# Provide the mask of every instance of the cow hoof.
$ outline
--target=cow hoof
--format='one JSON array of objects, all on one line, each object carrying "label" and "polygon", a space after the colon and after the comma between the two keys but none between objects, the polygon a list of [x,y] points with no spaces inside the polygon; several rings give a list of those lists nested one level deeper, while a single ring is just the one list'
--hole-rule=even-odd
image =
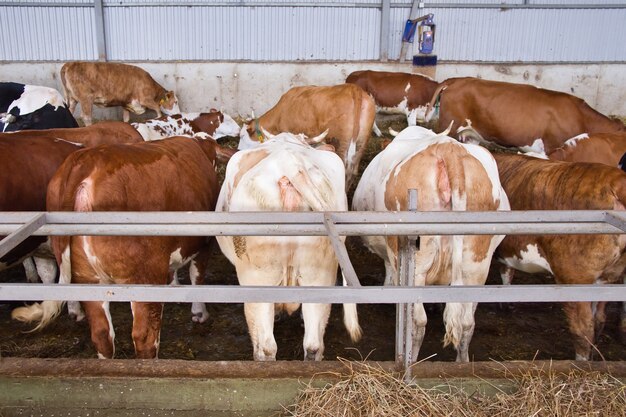
[{"label": "cow hoof", "polygon": [[204,303],[192,303],[191,314],[192,312],[192,321],[196,323],[203,323],[207,321],[209,316],[208,312]]},{"label": "cow hoof", "polygon": [[68,301],[68,311],[69,317],[73,320],[77,322],[83,321],[85,319],[85,315],[84,312],[81,307],[79,302],[74,301],[70,301],[69,303]]}]

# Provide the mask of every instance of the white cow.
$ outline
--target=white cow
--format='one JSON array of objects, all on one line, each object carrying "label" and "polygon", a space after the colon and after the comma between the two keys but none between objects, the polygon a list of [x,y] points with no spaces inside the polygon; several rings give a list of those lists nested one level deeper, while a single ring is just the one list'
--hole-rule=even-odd
[{"label": "white cow", "polygon": [[[253,149],[238,152],[231,159],[227,166],[225,178],[218,200],[216,211],[347,211],[347,201],[344,182],[345,170],[341,159],[332,152],[313,149],[302,135],[283,133],[274,137],[266,132],[271,139]],[[281,286],[335,286],[338,263],[328,237],[309,236],[217,236],[218,242],[222,251],[236,268],[240,285]],[[291,314],[298,308],[300,304],[245,303],[244,310],[253,346],[255,360],[275,360],[277,347],[273,334],[274,313],[283,310]],[[322,360],[324,347],[323,337],[331,309],[329,304],[302,304],[305,330],[303,343],[305,360]],[[355,304],[344,304],[344,322],[352,339],[357,342],[361,334]]]},{"label": "white cow", "polygon": [[192,137],[200,133],[207,134],[216,140],[223,137],[229,136],[238,137],[240,132],[240,127],[232,117],[215,109],[211,109],[209,113],[184,113],[164,116],[142,122],[131,123],[132,125],[141,135],[146,141],[157,140],[175,136],[188,136]]},{"label": "white cow", "polygon": [[[419,211],[471,211],[510,210],[509,203],[500,183],[496,163],[488,151],[478,146],[462,144],[447,136],[447,132],[438,134],[416,125],[405,129],[392,141],[386,149],[376,156],[365,170],[354,194],[353,210],[395,211],[408,210],[407,198],[408,189],[417,189]],[[421,236],[415,256],[415,285],[481,285],[485,283],[494,250],[505,236],[473,235]],[[468,349],[474,328],[474,311],[477,303],[447,303],[443,317],[446,328],[445,345],[452,343],[457,351],[457,361],[469,361]],[[398,237],[369,236],[364,238],[365,245],[384,260],[386,269],[386,283],[397,282]],[[414,306],[414,326],[412,361],[416,361],[424,335],[427,318],[422,304],[417,302]]]}]

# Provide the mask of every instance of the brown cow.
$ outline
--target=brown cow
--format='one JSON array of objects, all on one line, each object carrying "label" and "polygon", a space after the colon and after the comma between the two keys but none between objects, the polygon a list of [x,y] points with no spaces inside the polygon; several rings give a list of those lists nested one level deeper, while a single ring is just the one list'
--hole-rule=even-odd
[{"label": "brown cow", "polygon": [[[46,191],[48,183],[58,168],[68,155],[82,148],[82,146],[62,140],[46,137],[25,137],[19,140],[9,139],[5,136],[16,136],[17,132],[0,136],[0,165],[2,169],[0,177],[0,211],[46,211]],[[37,267],[25,265],[28,281],[37,281],[37,269],[43,282],[52,283],[56,277],[56,264],[49,254],[49,248],[46,244],[46,236],[34,236],[28,238],[0,259],[0,271],[20,263],[28,256],[36,255],[35,260]]]},{"label": "brown cow", "polygon": [[[502,184],[509,198],[512,210],[624,210],[626,203],[626,174],[619,169],[599,164],[550,161],[519,155],[495,154]],[[505,265],[502,270],[503,282],[511,281],[513,274],[513,268],[530,273],[542,272],[552,274],[557,284],[576,284],[621,283],[626,264],[626,234],[574,235],[510,235],[506,237],[496,251],[496,258]],[[594,309],[591,302],[566,302],[564,309],[574,341],[576,360],[586,360],[590,358],[591,347],[601,332],[605,321],[605,303],[600,301]]]},{"label": "brown cow", "polygon": [[616,132],[611,133],[581,134],[566,141],[564,145],[552,151],[548,156],[549,159],[573,162],[591,162],[600,163],[611,166],[617,167],[621,158],[626,152],[626,132]]},{"label": "brown cow", "polygon": [[439,129],[445,128],[454,121],[453,132],[469,120],[475,130],[488,140],[504,146],[519,147],[536,145],[548,153],[559,147],[567,140],[582,133],[593,133],[625,131],[623,123],[609,118],[594,110],[581,99],[568,94],[539,88],[529,85],[492,81],[473,78],[451,78],[441,83],[428,106],[432,107],[440,99]]},{"label": "brown cow", "polygon": [[346,167],[346,189],[349,189],[352,182],[356,177],[360,160],[369,140],[375,116],[375,104],[373,99],[359,87],[353,84],[343,84],[334,86],[311,86],[295,87],[286,92],[275,106],[263,115],[242,128],[239,145],[239,150],[253,148],[265,140],[262,129],[274,134],[285,132],[300,133],[310,137],[317,136],[328,130],[327,136]]},{"label": "brown cow", "polygon": [[[177,137],[159,141],[117,145],[106,145],[74,153],[65,161],[51,181],[48,188],[47,209],[51,211],[93,212],[98,211],[205,211],[214,209],[218,191],[218,185],[214,165],[216,155],[214,140],[191,139],[186,137]],[[52,240],[53,249],[61,270],[60,283],[167,284],[171,273],[187,263],[197,263],[195,256],[200,252],[207,253],[206,237],[156,236],[54,236]],[[158,352],[163,303],[132,302],[133,320],[133,337],[137,358],[155,358]],[[108,309],[108,302],[81,302],[90,323],[92,340],[100,358],[112,358],[114,354],[114,333]],[[26,321],[39,321],[38,328],[43,327],[58,314],[62,303],[56,300],[14,310],[15,315]],[[195,265],[190,274],[192,282],[202,278],[206,261],[204,257],[201,265]]]},{"label": "brown cow", "polygon": [[116,121],[104,121],[85,127],[56,129],[19,131],[11,133],[0,133],[0,138],[13,139],[17,139],[37,137],[46,137],[64,140],[70,142],[84,145],[86,147],[92,147],[104,144],[131,143],[143,142],[143,139],[139,132],[128,123]]},{"label": "brown cow", "polygon": [[143,114],[146,108],[153,110],[157,113],[157,117],[161,117],[161,111],[167,115],[180,113],[178,101],[174,92],[166,90],[152,78],[148,72],[136,66],[118,63],[96,62],[67,62],[61,69],[60,74],[62,83],[64,88],[65,100],[69,103],[70,111],[74,113],[77,103],[81,104],[82,116],[85,125],[90,125],[92,121],[92,108],[93,104],[106,107],[124,106],[123,121],[129,122],[129,111],[138,114]]},{"label": "brown cow", "polygon": [[353,83],[359,86],[373,97],[379,110],[388,111],[395,110],[406,115],[409,126],[416,125],[416,121],[426,121],[426,110],[431,99],[439,84],[427,76],[407,73],[364,70],[352,72],[346,79],[346,83]]}]

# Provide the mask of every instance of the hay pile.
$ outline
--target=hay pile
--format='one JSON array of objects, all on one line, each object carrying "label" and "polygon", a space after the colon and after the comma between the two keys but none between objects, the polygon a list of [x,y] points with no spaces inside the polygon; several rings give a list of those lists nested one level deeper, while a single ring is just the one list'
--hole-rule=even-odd
[{"label": "hay pile", "polygon": [[543,417],[602,416],[621,417],[626,416],[626,388],[623,383],[607,374],[573,371],[568,374],[556,374],[552,371],[540,376],[538,372],[532,372],[517,378],[505,377],[520,388],[513,395],[501,392],[494,396],[488,396],[477,393],[469,394],[444,384],[436,388],[426,389],[404,383],[401,377],[364,363],[343,361],[347,371],[341,375],[333,375],[340,378],[339,382],[318,389],[309,382],[301,392],[295,404],[285,408],[282,416],[350,417],[381,416],[389,417],[454,416],[491,417]]}]

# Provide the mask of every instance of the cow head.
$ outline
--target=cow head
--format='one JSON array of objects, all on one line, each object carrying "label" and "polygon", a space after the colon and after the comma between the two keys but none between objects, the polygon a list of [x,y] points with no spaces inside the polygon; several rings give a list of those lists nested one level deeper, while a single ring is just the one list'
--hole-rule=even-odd
[{"label": "cow head", "polygon": [[160,99],[159,104],[162,112],[167,115],[180,114],[180,109],[178,103],[177,97],[173,91],[167,91],[164,97]]}]

